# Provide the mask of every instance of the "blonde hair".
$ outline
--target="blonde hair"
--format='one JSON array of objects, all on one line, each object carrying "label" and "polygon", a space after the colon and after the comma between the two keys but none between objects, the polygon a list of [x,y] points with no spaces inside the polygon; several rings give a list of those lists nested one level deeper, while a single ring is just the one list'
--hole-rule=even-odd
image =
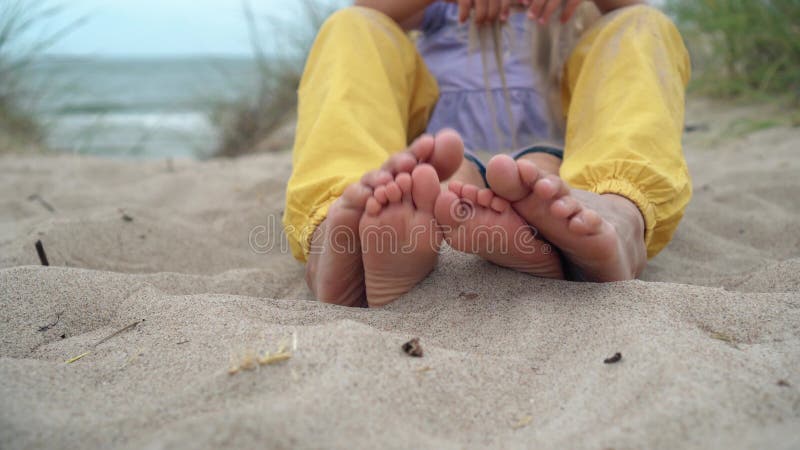
[{"label": "blonde hair", "polygon": [[[564,24],[559,21],[560,9],[554,13],[550,22],[545,26],[529,21],[528,31],[533,69],[538,76],[539,88],[545,97],[549,117],[549,140],[561,140],[566,132],[566,118],[562,100],[562,87],[564,68],[568,58],[581,36],[601,15],[594,3],[585,1],[576,11],[571,20]],[[498,22],[480,26],[471,20],[469,34],[469,48],[471,52],[479,51],[483,68],[483,78],[497,142],[504,146],[504,140],[499,126],[497,106],[491,93],[489,82],[490,51],[499,75],[502,87],[505,113],[512,125],[514,120],[504,68],[503,33],[508,30],[509,46],[522,42],[514,33],[514,29]],[[512,133],[512,149],[519,149],[516,133]],[[537,144],[553,144],[553,142],[538,142]]]}]

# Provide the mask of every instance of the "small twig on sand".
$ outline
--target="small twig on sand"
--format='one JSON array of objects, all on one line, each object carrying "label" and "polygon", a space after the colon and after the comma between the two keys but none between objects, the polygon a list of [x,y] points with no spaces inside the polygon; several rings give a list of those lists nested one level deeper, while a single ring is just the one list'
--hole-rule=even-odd
[{"label": "small twig on sand", "polygon": [[719,340],[725,342],[729,344],[735,344],[735,340],[729,336],[723,333],[713,331],[709,331],[709,336],[713,339]]},{"label": "small twig on sand", "polygon": [[701,123],[697,124],[689,124],[685,125],[684,130],[687,133],[700,132],[704,132],[709,131],[709,125],[704,123]]},{"label": "small twig on sand", "polygon": [[[99,345],[125,332],[129,331],[133,329],[141,323],[142,323],[146,320],[142,319],[127,326],[101,339],[91,346],[92,349],[96,348]],[[91,350],[66,361],[66,364],[70,364],[90,354]]]},{"label": "small twig on sand", "polygon": [[141,323],[145,321],[145,319],[142,319],[127,326],[115,332],[114,333],[103,338],[97,342],[92,346],[94,348],[103,343],[123,333],[131,330],[138,326]]},{"label": "small twig on sand", "polygon": [[33,194],[28,197],[28,200],[33,202],[34,201],[38,202],[41,206],[51,213],[55,213],[55,208],[48,202],[42,198],[39,194]]},{"label": "small twig on sand", "polygon": [[43,266],[49,266],[49,262],[43,246],[42,240],[38,240],[35,245],[37,252],[39,258],[42,265]]},{"label": "small twig on sand", "polygon": [[126,222],[133,222],[134,218],[130,215],[122,208],[118,208],[117,210],[121,215],[121,219]]},{"label": "small twig on sand", "polygon": [[43,332],[47,331],[57,325],[59,321],[61,316],[63,315],[64,311],[63,311],[56,314],[56,318],[54,322],[48,324],[40,327],[38,330],[39,332]]}]

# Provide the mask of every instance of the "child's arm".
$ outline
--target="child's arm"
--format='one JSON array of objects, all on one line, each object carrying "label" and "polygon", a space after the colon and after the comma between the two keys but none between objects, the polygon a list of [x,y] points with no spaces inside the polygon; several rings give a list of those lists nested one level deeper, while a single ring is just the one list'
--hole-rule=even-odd
[{"label": "child's arm", "polygon": [[[550,19],[552,15],[562,3],[562,0],[527,0],[530,4],[529,13],[530,17],[537,19],[542,23],[547,23]],[[592,0],[603,14],[605,14],[619,8],[636,4],[644,3],[644,0]],[[561,21],[566,22],[573,14],[583,0],[567,0],[561,16]]]},{"label": "child's arm", "polygon": [[436,0],[355,0],[355,5],[375,9],[385,14],[394,20],[405,29],[411,29],[421,25],[425,8]]},{"label": "child's arm", "polygon": [[637,4],[646,3],[642,0],[593,0],[602,13],[605,14],[616,9]]}]

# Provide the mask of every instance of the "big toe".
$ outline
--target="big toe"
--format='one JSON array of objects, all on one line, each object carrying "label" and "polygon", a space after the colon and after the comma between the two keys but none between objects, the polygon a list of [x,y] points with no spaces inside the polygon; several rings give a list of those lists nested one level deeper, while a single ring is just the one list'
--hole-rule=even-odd
[{"label": "big toe", "polygon": [[463,141],[459,133],[451,129],[444,129],[436,134],[434,141],[434,151],[427,162],[433,166],[440,180],[445,180],[451,177],[458,169],[463,162],[464,148]]},{"label": "big toe", "polygon": [[508,155],[496,155],[487,163],[487,180],[491,189],[497,194],[509,201],[515,202],[530,194],[531,190],[523,181],[516,161]]},{"label": "big toe", "polygon": [[415,168],[412,174],[412,197],[417,209],[428,212],[433,213],[436,200],[440,193],[441,189],[439,179],[437,172],[431,165],[423,164]]}]

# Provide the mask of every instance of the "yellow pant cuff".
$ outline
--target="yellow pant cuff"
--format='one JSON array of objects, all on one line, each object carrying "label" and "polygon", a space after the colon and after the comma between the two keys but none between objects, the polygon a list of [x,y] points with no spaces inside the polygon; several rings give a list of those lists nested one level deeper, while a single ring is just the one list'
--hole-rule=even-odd
[{"label": "yellow pant cuff", "polygon": [[307,211],[300,211],[292,207],[288,207],[284,218],[285,229],[292,253],[295,258],[303,263],[307,262],[308,255],[311,247],[311,239],[315,231],[322,222],[326,219],[329,209],[332,204],[342,194],[337,195],[331,194],[329,197],[321,202],[308,213]]},{"label": "yellow pant cuff", "polygon": [[634,203],[640,211],[643,217],[645,225],[645,245],[649,248],[653,235],[656,224],[656,216],[655,207],[641,190],[628,180],[622,179],[608,179],[600,182],[589,189],[589,191],[599,194],[613,194],[625,197]]}]

